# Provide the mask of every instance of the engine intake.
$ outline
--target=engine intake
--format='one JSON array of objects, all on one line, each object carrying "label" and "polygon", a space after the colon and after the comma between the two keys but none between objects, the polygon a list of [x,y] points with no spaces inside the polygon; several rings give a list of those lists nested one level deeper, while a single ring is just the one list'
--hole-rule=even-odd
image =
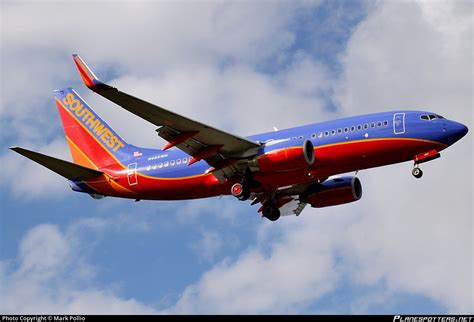
[{"label": "engine intake", "polygon": [[299,146],[288,147],[288,141],[286,140],[282,142],[273,143],[272,141],[266,144],[263,149],[264,153],[253,160],[250,164],[251,168],[257,169],[263,172],[277,172],[288,171],[306,168],[308,168],[315,163],[315,157],[314,146],[310,140],[306,140]]},{"label": "engine intake", "polygon": [[327,180],[310,188],[308,192],[302,198],[305,202],[309,203],[312,207],[319,208],[343,204],[353,202],[359,200],[362,196],[362,186],[360,180],[356,177],[349,176],[337,178]]}]

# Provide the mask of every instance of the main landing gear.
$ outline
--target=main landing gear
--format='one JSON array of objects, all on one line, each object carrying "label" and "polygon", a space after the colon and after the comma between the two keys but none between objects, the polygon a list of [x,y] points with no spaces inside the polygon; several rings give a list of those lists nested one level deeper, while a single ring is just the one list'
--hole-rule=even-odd
[{"label": "main landing gear", "polygon": [[263,216],[271,221],[275,221],[279,219],[280,217],[280,211],[279,209],[274,203],[270,202],[265,202],[262,209],[262,214]]}]

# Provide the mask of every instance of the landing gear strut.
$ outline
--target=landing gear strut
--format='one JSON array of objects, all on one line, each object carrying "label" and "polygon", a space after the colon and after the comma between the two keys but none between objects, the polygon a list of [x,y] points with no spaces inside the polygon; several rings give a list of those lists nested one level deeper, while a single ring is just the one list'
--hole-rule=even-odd
[{"label": "landing gear strut", "polygon": [[416,178],[418,179],[422,177],[423,175],[423,171],[419,168],[418,164],[415,164],[415,166],[412,171],[412,175]]},{"label": "landing gear strut", "polygon": [[279,219],[280,217],[280,210],[274,204],[270,202],[266,202],[263,206],[262,213],[264,217],[265,217],[271,221],[275,221]]}]

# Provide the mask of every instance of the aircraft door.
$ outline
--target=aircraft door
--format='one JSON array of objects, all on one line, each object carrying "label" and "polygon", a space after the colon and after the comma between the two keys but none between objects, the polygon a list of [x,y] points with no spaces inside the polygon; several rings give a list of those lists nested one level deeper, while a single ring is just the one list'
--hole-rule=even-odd
[{"label": "aircraft door", "polygon": [[127,175],[128,182],[130,186],[135,185],[138,183],[137,174],[137,164],[136,162],[134,163],[129,164],[127,168],[128,168]]},{"label": "aircraft door", "polygon": [[405,133],[405,113],[395,113],[393,119],[393,124],[394,134],[401,134]]}]

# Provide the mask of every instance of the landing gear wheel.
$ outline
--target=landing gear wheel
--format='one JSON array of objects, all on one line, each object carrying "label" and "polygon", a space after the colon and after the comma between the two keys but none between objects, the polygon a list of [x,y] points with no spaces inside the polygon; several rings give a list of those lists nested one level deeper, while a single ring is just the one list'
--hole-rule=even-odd
[{"label": "landing gear wheel", "polygon": [[232,186],[231,190],[231,194],[235,197],[242,201],[248,200],[250,196],[250,191],[246,188],[240,183],[236,183]]},{"label": "landing gear wheel", "polygon": [[419,179],[420,178],[423,176],[423,172],[420,168],[416,167],[412,170],[412,174],[414,177]]},{"label": "landing gear wheel", "polygon": [[262,210],[262,215],[271,221],[275,221],[279,219],[280,217],[280,213],[279,209],[272,204],[265,204]]}]

